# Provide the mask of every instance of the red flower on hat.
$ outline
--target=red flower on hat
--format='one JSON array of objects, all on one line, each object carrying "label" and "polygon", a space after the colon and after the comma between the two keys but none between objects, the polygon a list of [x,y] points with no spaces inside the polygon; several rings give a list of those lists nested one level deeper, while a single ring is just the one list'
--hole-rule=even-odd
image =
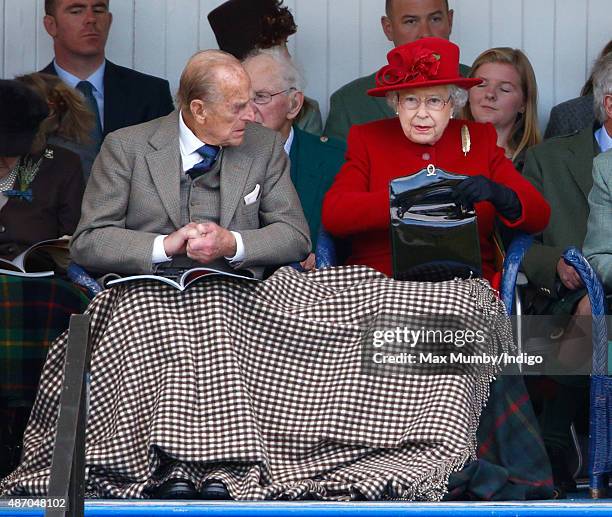
[{"label": "red flower on hat", "polygon": [[391,52],[389,56],[389,64],[382,68],[376,75],[376,84],[379,86],[389,86],[419,80],[423,81],[431,79],[437,75],[440,64],[440,55],[431,51],[423,48],[409,63],[404,61],[404,56],[399,52]]}]

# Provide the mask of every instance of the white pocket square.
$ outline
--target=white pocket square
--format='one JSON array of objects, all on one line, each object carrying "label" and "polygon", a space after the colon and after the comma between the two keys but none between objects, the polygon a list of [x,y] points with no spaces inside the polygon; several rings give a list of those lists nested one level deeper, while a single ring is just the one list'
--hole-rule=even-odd
[{"label": "white pocket square", "polygon": [[246,206],[247,206],[255,202],[258,198],[260,191],[260,186],[261,185],[257,184],[252,192],[251,192],[245,196],[244,197],[244,201]]}]

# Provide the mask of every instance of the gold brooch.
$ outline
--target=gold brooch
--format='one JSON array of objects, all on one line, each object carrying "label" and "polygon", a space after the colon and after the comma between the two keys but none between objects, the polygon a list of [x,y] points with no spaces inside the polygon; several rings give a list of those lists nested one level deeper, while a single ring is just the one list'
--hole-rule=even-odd
[{"label": "gold brooch", "polygon": [[464,124],[461,128],[462,151],[463,151],[465,157],[471,148],[471,142],[469,130],[467,125]]}]

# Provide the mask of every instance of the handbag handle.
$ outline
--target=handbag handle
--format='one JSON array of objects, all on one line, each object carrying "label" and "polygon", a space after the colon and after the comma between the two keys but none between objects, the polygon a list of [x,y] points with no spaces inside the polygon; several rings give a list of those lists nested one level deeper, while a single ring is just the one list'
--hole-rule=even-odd
[{"label": "handbag handle", "polygon": [[[398,217],[403,218],[404,214],[408,211],[415,205],[423,203],[425,201],[432,201],[438,197],[445,198],[448,200],[452,199],[452,195],[454,190],[452,186],[446,185],[432,188],[416,193],[413,191],[407,191],[397,196],[394,203],[398,208]],[[457,217],[461,217],[465,216],[466,210],[461,204],[455,202],[455,209]]]}]

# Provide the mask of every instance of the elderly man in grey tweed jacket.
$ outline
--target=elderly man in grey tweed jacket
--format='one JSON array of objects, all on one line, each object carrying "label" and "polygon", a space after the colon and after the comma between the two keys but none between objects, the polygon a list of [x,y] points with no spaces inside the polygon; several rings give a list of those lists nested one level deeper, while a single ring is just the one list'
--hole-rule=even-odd
[{"label": "elderly man in grey tweed jacket", "polygon": [[146,274],[175,261],[190,265],[205,265],[219,269],[251,269],[256,276],[261,276],[265,267],[304,259],[310,250],[309,230],[299,200],[290,179],[290,166],[279,134],[253,123],[254,118],[249,77],[238,61],[230,55],[220,51],[209,50],[197,53],[190,59],[181,77],[178,95],[179,111],[143,124],[122,129],[108,135],[97,158],[84,196],[81,219],[72,241],[71,250],[74,260],[93,271],[127,274]]}]

